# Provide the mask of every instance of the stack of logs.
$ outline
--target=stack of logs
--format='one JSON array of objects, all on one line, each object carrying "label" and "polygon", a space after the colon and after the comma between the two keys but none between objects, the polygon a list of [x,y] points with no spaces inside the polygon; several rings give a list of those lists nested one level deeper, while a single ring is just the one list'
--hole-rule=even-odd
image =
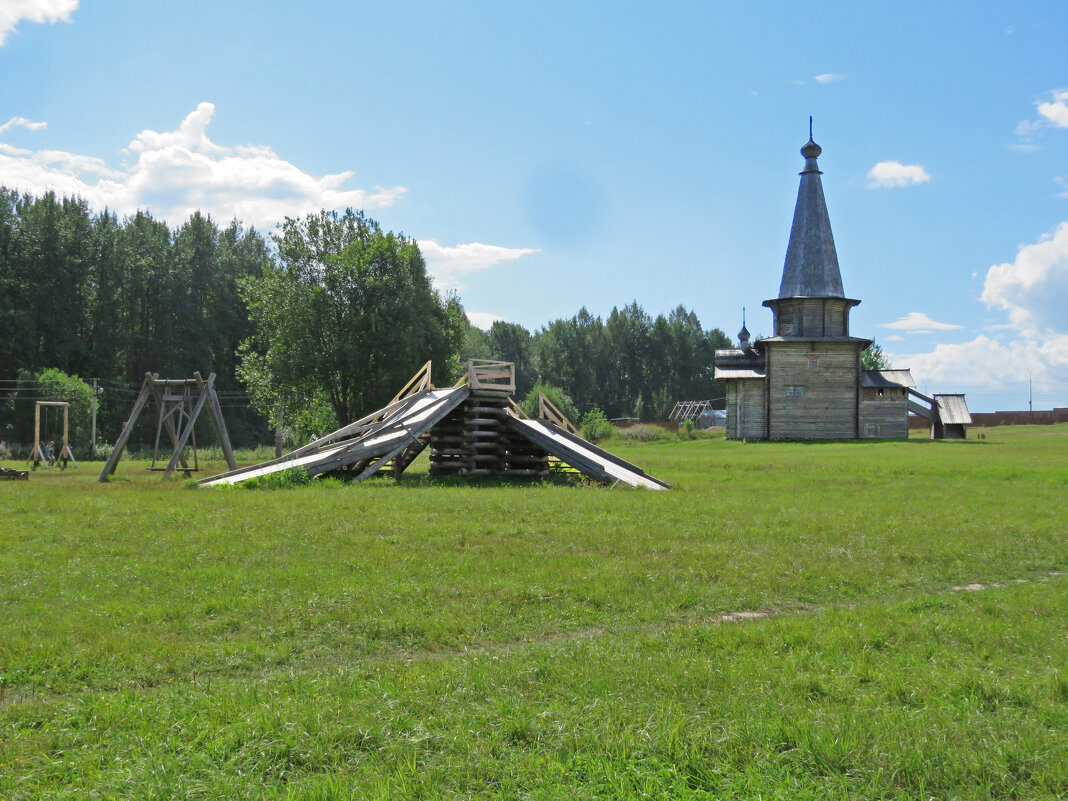
[{"label": "stack of logs", "polygon": [[508,414],[509,392],[483,388],[472,391],[464,402],[433,428],[431,435],[430,474],[436,476],[458,475],[466,477],[489,476],[533,477],[547,476],[549,472],[548,456],[545,451],[525,438],[511,433],[504,420]]}]

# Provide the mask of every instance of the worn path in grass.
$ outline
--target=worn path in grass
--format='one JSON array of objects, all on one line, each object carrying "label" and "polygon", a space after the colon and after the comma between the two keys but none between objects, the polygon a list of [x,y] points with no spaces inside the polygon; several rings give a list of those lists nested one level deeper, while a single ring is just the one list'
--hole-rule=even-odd
[{"label": "worn path in grass", "polygon": [[[579,487],[442,487],[417,473],[399,487],[386,480],[349,488],[212,492],[160,484],[137,463],[124,464],[112,485],[96,485],[94,470],[35,473],[28,485],[0,486],[0,668],[8,701],[0,710],[0,797],[77,797],[88,785],[127,797],[364,797],[377,795],[571,797],[651,794],[788,797],[953,795],[962,797],[1055,796],[1064,785],[1064,582],[1037,579],[1067,567],[1068,429],[992,429],[986,441],[803,445],[700,442],[623,447],[620,453],[676,487],[666,494]],[[740,626],[709,625],[726,613],[796,610]],[[944,592],[973,583],[1006,585],[978,593]],[[868,684],[838,681],[865,665]],[[798,712],[788,732],[777,707]],[[776,670],[814,679],[771,681]],[[743,681],[745,704],[725,681]]]}]

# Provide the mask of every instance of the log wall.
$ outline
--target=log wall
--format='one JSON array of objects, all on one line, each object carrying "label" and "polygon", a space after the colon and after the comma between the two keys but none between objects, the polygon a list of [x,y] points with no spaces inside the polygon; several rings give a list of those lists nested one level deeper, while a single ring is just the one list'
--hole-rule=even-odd
[{"label": "log wall", "polygon": [[864,439],[907,439],[909,425],[908,418],[907,395],[905,389],[889,388],[862,388],[859,415],[859,436]]},{"label": "log wall", "polygon": [[859,359],[860,343],[846,341],[842,342],[766,342],[766,365],[768,400],[768,435],[773,439],[856,439],[858,430],[858,395],[860,368]]},{"label": "log wall", "polygon": [[766,439],[766,414],[765,379],[735,379],[727,383],[727,415],[726,439]]},{"label": "log wall", "polygon": [[787,337],[811,337],[815,338],[848,336],[848,310],[851,304],[846,300],[835,298],[797,298],[771,301],[764,305],[771,304],[774,312],[774,330],[776,336]]},{"label": "log wall", "polygon": [[430,474],[437,476],[457,475],[467,477],[491,476],[538,477],[548,475],[549,469],[548,454],[534,443],[509,431],[503,421],[508,412],[508,392],[488,390],[473,390],[465,401],[431,430]]}]

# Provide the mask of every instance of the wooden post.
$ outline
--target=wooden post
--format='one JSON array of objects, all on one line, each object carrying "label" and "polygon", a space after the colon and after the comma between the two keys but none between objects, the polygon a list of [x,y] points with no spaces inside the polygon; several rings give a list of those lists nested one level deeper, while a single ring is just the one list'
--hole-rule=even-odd
[{"label": "wooden post", "polygon": [[208,399],[209,395],[213,393],[215,374],[211,373],[205,385],[206,391],[202,391],[190,415],[187,423],[179,436],[179,440],[175,445],[174,453],[163,475],[164,480],[171,475],[178,464],[186,443],[192,433],[196,420]]},{"label": "wooden post", "polygon": [[[170,414],[164,416],[163,412],[164,406],[164,400],[156,385],[157,381],[153,380],[151,387],[152,394],[160,408],[160,414],[163,422],[166,426],[171,441],[172,449],[178,440],[178,431]],[[181,468],[188,468],[188,463],[183,454],[180,459]],[[157,430],[156,449],[158,453],[158,441],[159,431]],[[164,394],[166,394],[166,385],[164,388]]]},{"label": "wooden post", "polygon": [[40,404],[35,404],[35,430],[33,450],[33,466],[37,467],[44,458],[40,446]]},{"label": "wooden post", "polygon": [[[214,387],[215,372],[210,373],[207,383],[202,379],[199,371],[194,373],[194,377],[203,397],[205,391],[208,395],[208,406],[209,418],[229,469],[234,471],[237,467],[236,461],[229,438],[222,412],[221,405]],[[192,416],[194,422],[196,417],[196,411]]]},{"label": "wooden post", "polygon": [[98,385],[99,378],[93,378],[93,388],[92,386],[93,396],[91,410],[92,411],[91,428],[91,439],[92,455],[90,458],[95,460],[97,412],[98,410],[98,396],[99,392]]},{"label": "wooden post", "polygon": [[98,482],[107,482],[110,475],[112,475],[131,435],[133,428],[138,416],[152,393],[153,383],[159,374],[146,373],[140,393],[136,401],[130,418],[127,422],[125,427],[120,433],[112,452],[109,456],[98,478]]},{"label": "wooden post", "polygon": [[63,448],[61,452],[63,454],[69,453],[69,405],[64,405],[63,410]]}]

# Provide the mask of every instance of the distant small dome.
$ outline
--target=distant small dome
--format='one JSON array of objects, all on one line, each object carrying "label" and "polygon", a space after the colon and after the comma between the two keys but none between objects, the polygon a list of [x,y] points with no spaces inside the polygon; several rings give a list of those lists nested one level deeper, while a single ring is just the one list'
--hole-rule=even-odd
[{"label": "distant small dome", "polygon": [[800,152],[806,159],[813,158],[818,158],[822,152],[822,148],[811,139],[802,147]]},{"label": "distant small dome", "polygon": [[747,347],[750,339],[750,333],[744,324],[738,334],[738,338],[743,348]]}]

